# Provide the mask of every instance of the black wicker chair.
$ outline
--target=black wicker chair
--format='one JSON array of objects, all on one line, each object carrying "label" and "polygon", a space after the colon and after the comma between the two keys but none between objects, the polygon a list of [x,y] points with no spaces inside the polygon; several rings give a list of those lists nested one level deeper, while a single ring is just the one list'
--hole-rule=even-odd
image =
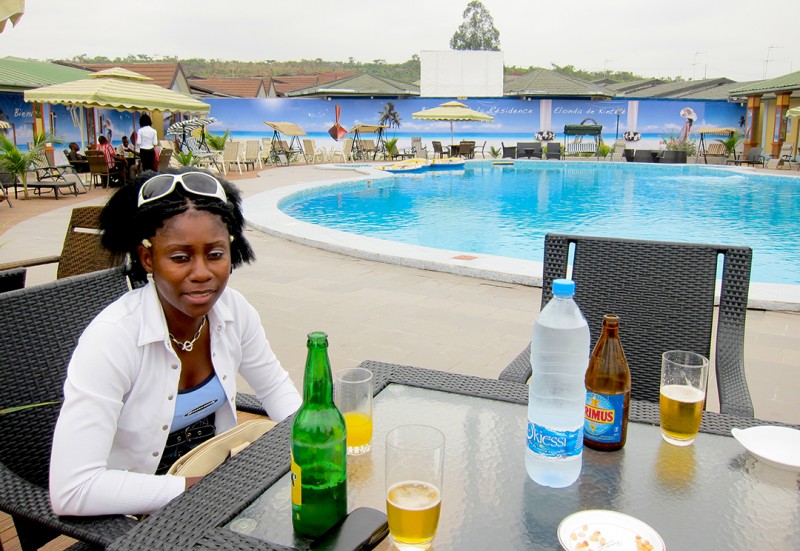
[{"label": "black wicker chair", "polygon": [[17,268],[7,269],[0,269],[0,293],[6,292],[23,288],[25,284],[27,272],[26,268],[22,267]]},{"label": "black wicker chair", "polygon": [[67,364],[78,339],[85,327],[103,308],[129,289],[123,267],[90,273],[0,294],[0,319],[15,330],[8,338],[0,340],[0,409],[49,402],[53,404],[0,415],[0,509],[12,515],[22,549],[35,549],[62,533],[99,545],[107,544],[126,532],[135,522],[124,517],[73,519],[57,517],[51,510],[48,491],[49,464],[52,434],[59,411]]},{"label": "black wicker chair", "polygon": [[[717,321],[715,362],[721,412],[753,418],[753,407],[745,377],[743,355],[745,321],[752,255],[751,248],[717,245],[632,240],[566,235],[548,234],[545,238],[542,307],[551,299],[553,279],[567,276],[570,246],[575,245],[571,277],[576,283],[575,299],[587,319],[593,339],[599,337],[603,316],[608,313],[620,315],[620,335],[632,375],[632,398],[658,403],[662,351],[674,349],[690,350],[710,358],[718,261],[720,254],[724,257]],[[502,380],[525,382],[531,376],[530,345],[499,375]]]}]

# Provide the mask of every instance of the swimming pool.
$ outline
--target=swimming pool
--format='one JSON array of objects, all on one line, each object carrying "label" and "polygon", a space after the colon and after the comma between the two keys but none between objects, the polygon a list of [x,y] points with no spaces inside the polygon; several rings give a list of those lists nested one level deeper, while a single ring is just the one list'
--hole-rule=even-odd
[{"label": "swimming pool", "polygon": [[573,233],[635,238],[746,245],[754,248],[753,282],[800,285],[800,221],[800,178],[760,175],[696,165],[662,165],[580,162],[525,162],[499,167],[488,162],[469,163],[463,172],[370,178],[338,185],[324,186],[285,198],[279,204],[280,209],[293,218],[337,230],[414,245],[531,260],[541,262],[544,235],[549,232]]}]

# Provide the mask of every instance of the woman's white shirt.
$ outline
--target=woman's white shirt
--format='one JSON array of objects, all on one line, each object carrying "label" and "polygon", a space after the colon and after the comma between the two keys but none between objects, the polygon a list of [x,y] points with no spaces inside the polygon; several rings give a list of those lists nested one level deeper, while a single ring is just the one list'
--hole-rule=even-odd
[{"label": "woman's white shirt", "polygon": [[[180,374],[180,361],[170,342],[165,318],[154,285],[150,283],[143,288],[128,292],[101,312],[84,331],[70,361],[64,389],[64,403],[55,429],[50,472],[50,496],[54,511],[60,515],[138,514],[156,511],[185,490],[185,478],[168,475],[155,475],[165,445],[174,411]],[[227,403],[215,413],[217,434],[236,426],[235,396],[237,371],[252,386],[268,414],[274,421],[281,421],[298,409],[302,401],[296,388],[271,349],[256,311],[239,292],[227,287],[208,315],[213,367],[225,391]]]},{"label": "woman's white shirt", "polygon": [[157,145],[158,141],[157,132],[150,126],[147,126],[140,128],[137,134],[137,143],[139,149],[152,149]]}]

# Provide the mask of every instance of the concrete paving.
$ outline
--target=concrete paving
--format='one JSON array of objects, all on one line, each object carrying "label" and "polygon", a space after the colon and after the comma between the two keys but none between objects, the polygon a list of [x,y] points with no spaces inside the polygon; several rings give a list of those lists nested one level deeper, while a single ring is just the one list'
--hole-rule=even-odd
[{"label": "concrete paving", "polygon": [[[306,333],[317,328],[330,334],[330,354],[334,370],[356,365],[367,358],[493,378],[526,346],[539,307],[540,289],[532,286],[431,271],[408,266],[394,265],[319,249],[252,229],[247,232],[258,261],[233,273],[231,285],[244,293],[259,311],[273,347],[298,386],[302,383]],[[800,312],[748,310],[745,350],[746,368],[757,417],[799,424],[800,412]],[[59,253],[71,208],[79,204],[102,204],[109,194],[103,190],[55,208],[50,198],[48,211],[35,214],[8,227],[0,237],[0,262]],[[313,167],[277,167],[236,179],[248,202],[260,193],[291,185],[331,180],[336,174]],[[55,266],[30,268],[28,286],[55,278]],[[709,383],[709,410],[718,408],[714,382]]]}]

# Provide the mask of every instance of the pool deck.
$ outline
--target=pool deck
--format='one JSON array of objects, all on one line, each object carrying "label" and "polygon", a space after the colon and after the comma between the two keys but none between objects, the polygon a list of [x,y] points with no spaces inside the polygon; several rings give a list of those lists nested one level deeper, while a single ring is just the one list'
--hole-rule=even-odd
[{"label": "pool deck", "polygon": [[[387,248],[376,252],[372,260],[308,246],[276,235],[252,229],[247,234],[259,260],[234,272],[230,284],[244,293],[259,311],[273,346],[297,385],[301,384],[305,353],[305,336],[309,330],[321,329],[330,333],[333,370],[356,365],[367,358],[493,378],[526,346],[540,304],[540,289],[516,282],[463,276],[460,270],[478,265],[471,259],[453,259],[456,274],[420,269],[426,264],[412,258],[401,265],[378,262],[386,255],[405,257],[405,251],[381,241]],[[800,414],[800,312],[749,309],[747,317],[745,355],[749,383],[757,417],[799,424]],[[104,204],[110,193],[105,190],[93,190],[86,196],[62,199],[40,198],[15,202],[14,210],[0,204],[0,262],[59,253],[71,209],[82,204]],[[247,213],[269,198],[284,194],[286,186],[313,185],[349,176],[346,172],[334,172],[313,166],[271,168],[235,179],[245,196]],[[55,266],[30,268],[28,286],[55,278]],[[709,409],[718,408],[714,384],[709,382]],[[258,225],[267,227],[275,221],[255,221]],[[458,257],[457,250],[443,253]],[[317,227],[320,235],[330,231]]]}]

